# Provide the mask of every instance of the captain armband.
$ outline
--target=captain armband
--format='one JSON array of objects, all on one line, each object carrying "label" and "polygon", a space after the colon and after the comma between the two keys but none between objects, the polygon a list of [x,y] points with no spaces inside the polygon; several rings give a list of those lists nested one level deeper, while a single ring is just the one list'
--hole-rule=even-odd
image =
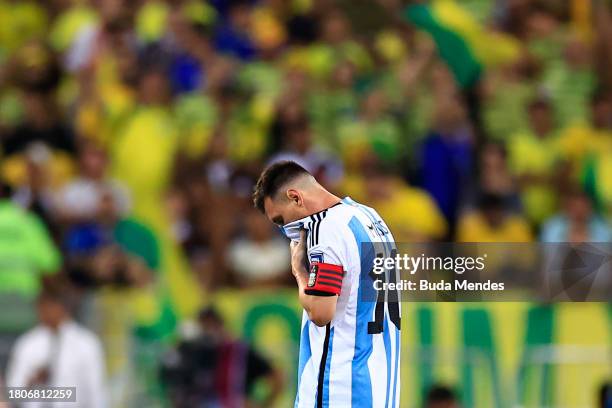
[{"label": "captain armband", "polygon": [[312,262],[310,266],[309,278],[304,294],[318,296],[329,296],[340,295],[344,273],[342,266],[338,265],[330,264],[319,262]]}]

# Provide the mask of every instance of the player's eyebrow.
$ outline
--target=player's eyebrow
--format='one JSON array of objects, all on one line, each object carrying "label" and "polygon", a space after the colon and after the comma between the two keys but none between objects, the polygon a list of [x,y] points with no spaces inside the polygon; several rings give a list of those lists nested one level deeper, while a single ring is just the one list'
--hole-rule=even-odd
[{"label": "player's eyebrow", "polygon": [[277,216],[273,218],[272,221],[274,223],[277,225],[282,226],[284,225],[284,221],[282,217],[283,216]]}]

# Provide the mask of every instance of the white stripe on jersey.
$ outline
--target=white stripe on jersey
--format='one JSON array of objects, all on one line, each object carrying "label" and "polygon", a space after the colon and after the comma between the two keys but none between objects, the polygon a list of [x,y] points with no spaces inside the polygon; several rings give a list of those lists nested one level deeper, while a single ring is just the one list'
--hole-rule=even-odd
[{"label": "white stripe on jersey", "polygon": [[[365,293],[371,295],[373,291],[370,273],[374,256],[390,256],[395,249],[394,240],[385,223],[373,209],[361,205],[346,197],[342,203],[302,220],[304,226],[308,231],[308,254],[310,259],[343,266],[345,274],[334,318],[327,327],[318,327],[309,321],[307,313],[303,313],[299,363],[298,386],[295,407],[368,408],[372,407],[399,408],[400,383],[399,378],[400,365],[399,330],[399,305],[385,302],[381,321],[375,322],[376,302],[362,299]],[[397,274],[394,269],[388,274]],[[375,327],[382,329],[379,333]]]}]

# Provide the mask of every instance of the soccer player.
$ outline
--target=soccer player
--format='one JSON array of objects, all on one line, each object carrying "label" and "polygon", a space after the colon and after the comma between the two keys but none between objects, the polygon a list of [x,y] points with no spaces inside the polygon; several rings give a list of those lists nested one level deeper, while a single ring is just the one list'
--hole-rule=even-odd
[{"label": "soccer player", "polygon": [[375,257],[390,257],[396,254],[394,240],[386,225],[375,210],[357,203],[349,198],[340,199],[321,186],[311,174],[294,162],[284,161],[273,164],[262,173],[257,183],[253,197],[255,206],[274,223],[280,226],[291,240],[292,270],[298,285],[300,302],[304,310],[301,331],[297,395],[294,407],[321,407],[343,408],[398,407],[400,390],[400,314],[397,293],[376,292],[373,285],[374,279],[397,280],[395,268],[380,275],[373,275],[372,270]]}]

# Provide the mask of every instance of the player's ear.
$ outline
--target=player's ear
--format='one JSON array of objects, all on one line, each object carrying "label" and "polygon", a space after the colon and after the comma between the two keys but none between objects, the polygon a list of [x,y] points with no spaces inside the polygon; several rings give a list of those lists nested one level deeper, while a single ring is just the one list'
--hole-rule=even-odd
[{"label": "player's ear", "polygon": [[303,200],[301,194],[295,189],[288,189],[286,193],[286,195],[290,202],[291,202],[299,206],[303,205]]}]

